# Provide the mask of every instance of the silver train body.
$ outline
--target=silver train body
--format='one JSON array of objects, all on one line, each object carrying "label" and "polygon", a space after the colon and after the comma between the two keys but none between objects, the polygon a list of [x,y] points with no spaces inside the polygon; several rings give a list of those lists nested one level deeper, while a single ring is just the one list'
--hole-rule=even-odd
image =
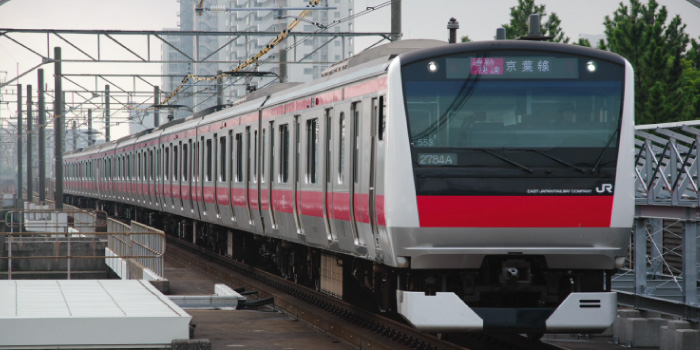
[{"label": "silver train body", "polygon": [[[625,258],[633,216],[633,73],[630,64],[618,56],[597,50],[553,43],[500,41],[448,45],[437,41],[407,41],[390,44],[352,58],[330,75],[309,83],[258,91],[234,106],[203,116],[169,123],[140,134],[66,154],[65,194],[75,197],[128,206],[226,228],[318,250],[324,257],[339,256],[373,264],[368,273],[390,281],[390,307],[418,328],[432,332],[495,330],[543,332],[599,332],[614,320],[617,299],[610,289],[609,277]],[[578,113],[566,121],[556,119],[557,114]],[[229,235],[227,253],[234,249]]]}]

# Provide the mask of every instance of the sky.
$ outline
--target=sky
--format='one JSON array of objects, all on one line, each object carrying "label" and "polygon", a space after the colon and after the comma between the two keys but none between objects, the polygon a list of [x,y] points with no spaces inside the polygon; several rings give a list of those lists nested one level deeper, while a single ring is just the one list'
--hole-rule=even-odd
[{"label": "sky", "polygon": [[[0,7],[0,28],[35,29],[102,29],[125,30],[158,30],[177,27],[179,3],[175,0],[11,0]],[[402,25],[403,39],[431,39],[446,40],[448,35],[446,25],[450,17],[455,17],[460,23],[459,36],[467,35],[473,40],[489,40],[494,37],[496,28],[509,22],[510,7],[517,5],[517,0],[402,0]],[[604,30],[603,22],[606,15],[612,15],[619,6],[620,1],[610,0],[537,0],[537,4],[544,4],[548,13],[556,12],[561,19],[564,32],[575,42],[581,34],[601,35]],[[0,37],[0,82],[9,80],[39,64],[40,58],[5,38]],[[91,73],[110,72],[133,73],[160,73],[160,66],[156,64],[64,64],[63,73]],[[684,0],[657,0],[660,4],[666,6],[671,17],[679,14],[687,26],[686,31],[693,38],[700,38],[700,9]],[[390,32],[390,7],[388,6],[355,19],[355,30],[359,32]],[[45,36],[13,34],[13,38],[43,54],[53,56],[53,46],[60,45],[66,50],[72,50],[64,43],[53,37],[47,48]],[[367,8],[381,4],[387,0],[355,0],[355,14]],[[0,118],[15,114],[16,104],[3,103],[0,107]],[[356,40],[355,52],[359,52],[366,47],[377,42],[377,38]],[[53,65],[44,65],[46,83],[53,89]],[[94,48],[97,44],[78,37],[70,38],[88,50]],[[36,73],[32,72],[19,80],[21,84],[36,84]],[[133,38],[133,43],[142,49],[139,54],[148,54],[146,41]],[[154,57],[160,55],[160,44],[153,40],[150,53]],[[112,132],[113,137],[125,136],[126,129],[123,125]],[[112,44],[116,59],[122,52]],[[219,2],[205,0],[205,4],[215,5]],[[110,44],[103,40],[103,48]],[[86,85],[91,87],[89,80]]]}]

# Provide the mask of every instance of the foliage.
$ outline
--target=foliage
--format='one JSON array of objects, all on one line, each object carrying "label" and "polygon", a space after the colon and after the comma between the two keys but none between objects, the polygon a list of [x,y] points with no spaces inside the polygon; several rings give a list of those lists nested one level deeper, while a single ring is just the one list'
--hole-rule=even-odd
[{"label": "foliage", "polygon": [[677,15],[667,23],[668,13],[664,5],[660,9],[656,0],[648,0],[648,4],[643,4],[638,0],[631,0],[629,7],[622,3],[611,17],[606,16],[604,22],[607,41],[601,43],[600,49],[613,51],[628,59],[635,70],[635,111],[637,124],[648,124],[682,120],[693,114],[685,103],[689,99],[685,90],[689,88],[682,78],[688,68],[692,68],[690,64],[684,65],[683,61],[689,41],[688,35],[684,31],[686,26]]},{"label": "foliage", "polygon": [[[561,21],[555,12],[547,16],[545,5],[536,5],[533,0],[518,0],[518,5],[511,8],[510,16],[511,16],[510,24],[504,24],[503,26],[506,30],[506,39],[515,39],[519,37],[526,36],[529,32],[528,26],[529,24],[529,16],[532,14],[539,14],[541,19],[540,32],[544,35],[553,37],[552,41],[557,42],[568,43],[570,39],[564,35],[561,25]],[[547,21],[542,23],[544,17],[548,17]]]},{"label": "foliage", "polygon": [[579,38],[579,40],[575,43],[573,44],[575,45],[587,47],[591,47],[592,46],[589,40],[585,38]]},{"label": "foliage", "polygon": [[[604,22],[606,39],[600,41],[599,48],[620,54],[632,64],[635,74],[635,112],[637,124],[651,124],[685,120],[700,119],[700,40],[690,39],[685,32],[686,26],[678,15],[670,19],[666,6],[660,6],[656,0],[630,0],[628,6],[621,2],[618,9],[610,16],[606,16]],[[548,21],[541,23],[540,33],[551,37],[554,42],[568,43],[570,39],[566,37],[561,27],[561,21],[555,12],[547,15],[545,5],[537,5],[534,0],[518,0],[518,5],[510,8],[510,24],[503,24],[508,39],[514,39],[528,34],[529,15],[537,13]],[[588,39],[580,38],[574,45],[592,47]],[[469,41],[469,37],[462,37],[462,41]]]},{"label": "foliage", "polygon": [[[688,52],[686,56],[688,60],[690,60],[692,67],[697,68],[695,69],[700,69],[700,42],[696,41],[693,38],[691,41],[691,47]],[[697,39],[700,40],[700,37]]]},{"label": "foliage", "polygon": [[470,40],[469,36],[466,35],[461,37],[461,42],[471,42],[471,38]]},{"label": "foliage", "polygon": [[684,107],[681,120],[696,120],[700,119],[700,67],[690,59],[687,59],[682,61],[684,69],[680,84],[681,86],[682,103]]}]

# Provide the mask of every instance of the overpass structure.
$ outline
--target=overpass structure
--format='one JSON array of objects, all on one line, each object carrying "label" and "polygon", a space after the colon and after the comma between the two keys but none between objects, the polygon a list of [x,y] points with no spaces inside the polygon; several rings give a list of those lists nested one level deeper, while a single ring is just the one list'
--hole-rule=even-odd
[{"label": "overpass structure", "polygon": [[618,291],[621,303],[642,309],[674,315],[700,322],[700,303],[698,297],[699,250],[698,241],[700,214],[700,121],[684,122],[637,126],[635,141],[635,194],[636,206],[635,223],[630,242],[630,256],[625,268],[613,278],[612,288]]}]

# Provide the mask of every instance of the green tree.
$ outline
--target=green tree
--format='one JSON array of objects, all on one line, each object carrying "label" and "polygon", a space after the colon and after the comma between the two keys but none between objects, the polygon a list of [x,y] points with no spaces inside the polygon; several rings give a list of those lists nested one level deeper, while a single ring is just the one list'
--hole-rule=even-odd
[{"label": "green tree", "polygon": [[631,0],[628,8],[622,2],[612,17],[606,16],[604,21],[606,40],[600,47],[617,53],[628,59],[635,70],[635,106],[636,120],[637,124],[659,123],[679,119],[683,114],[681,77],[684,71],[682,60],[689,41],[688,36],[684,31],[686,26],[682,22],[679,16],[674,17],[667,25],[668,13],[664,5],[660,9],[656,0],[648,0],[648,4],[643,4],[638,0]]},{"label": "green tree", "polygon": [[589,39],[585,38],[579,38],[579,40],[573,44],[575,45],[587,47],[591,47],[592,46]]},{"label": "green tree", "polygon": [[[691,41],[691,47],[688,52],[686,56],[688,60],[690,60],[692,67],[697,68],[695,69],[700,69],[700,42],[696,41],[693,38]],[[698,39],[700,40],[700,36]]]},{"label": "green tree", "polygon": [[468,35],[463,36],[461,38],[461,42],[471,42],[471,40]]},{"label": "green tree", "polygon": [[[557,42],[568,43],[570,39],[566,37],[561,27],[561,21],[555,12],[547,16],[545,5],[536,5],[533,0],[518,0],[518,5],[510,8],[510,24],[501,25],[506,29],[506,39],[515,39],[519,37],[526,36],[529,32],[529,16],[532,14],[539,14],[541,19],[540,32],[544,35],[553,37],[552,41]],[[544,17],[548,17],[547,22],[542,22]]]},{"label": "green tree", "polygon": [[682,120],[696,120],[700,119],[700,67],[693,66],[693,61],[689,59],[685,59],[682,63],[684,68],[680,83],[681,87],[680,89],[682,96],[682,103],[685,108],[683,109]]}]

